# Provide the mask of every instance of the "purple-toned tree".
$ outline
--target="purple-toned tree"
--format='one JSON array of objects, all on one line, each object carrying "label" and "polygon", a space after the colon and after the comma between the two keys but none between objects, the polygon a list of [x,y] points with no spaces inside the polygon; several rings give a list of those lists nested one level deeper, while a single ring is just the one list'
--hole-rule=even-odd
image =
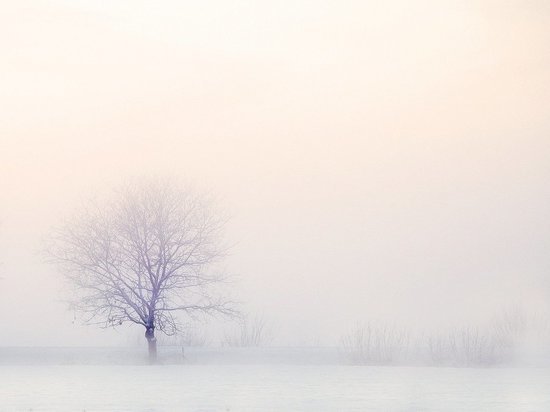
[{"label": "purple-toned tree", "polygon": [[53,230],[47,249],[48,255],[74,287],[75,294],[70,304],[83,314],[85,323],[113,327],[129,322],[144,326],[151,363],[157,359],[156,330],[172,336],[181,326],[176,315],[182,312],[191,316],[204,315],[222,315],[233,316],[237,314],[234,303],[227,298],[226,277],[216,270],[216,265],[224,255],[225,249],[222,244],[222,230],[227,220],[216,208],[211,198],[171,181],[145,179],[121,186],[107,201],[87,203],[76,216]]}]

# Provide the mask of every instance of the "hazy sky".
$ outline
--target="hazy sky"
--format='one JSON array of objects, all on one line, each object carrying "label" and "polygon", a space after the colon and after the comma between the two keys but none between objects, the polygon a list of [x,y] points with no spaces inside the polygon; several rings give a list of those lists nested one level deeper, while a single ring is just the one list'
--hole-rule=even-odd
[{"label": "hazy sky", "polygon": [[241,278],[238,292],[250,311],[262,312],[277,325],[281,341],[290,343],[331,342],[357,320],[393,320],[428,327],[487,318],[510,304],[538,308],[550,291],[550,217],[550,3],[542,0],[461,1],[194,1],[84,0],[30,1],[0,1],[0,262],[0,315],[3,328],[0,344],[93,344],[124,341],[123,334],[76,326],[62,304],[61,278],[37,256],[42,235],[84,197],[137,174],[179,175],[219,194],[234,217],[226,234],[236,245],[226,266]]}]

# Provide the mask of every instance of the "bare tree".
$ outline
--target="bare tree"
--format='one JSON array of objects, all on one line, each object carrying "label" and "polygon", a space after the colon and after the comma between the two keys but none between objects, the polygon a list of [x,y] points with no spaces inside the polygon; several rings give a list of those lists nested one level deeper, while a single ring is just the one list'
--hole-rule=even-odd
[{"label": "bare tree", "polygon": [[67,279],[75,286],[75,296],[71,302],[75,309],[83,313],[85,322],[106,327],[114,327],[130,321],[144,327],[151,361],[155,362],[157,354],[155,330],[169,335],[175,334],[182,326],[175,314],[182,313],[192,316],[221,314],[230,316],[236,314],[235,307],[219,288],[226,278],[213,270],[225,253],[221,243],[221,231],[226,221],[216,210],[211,199],[186,187],[159,180],[141,180],[122,186],[106,202],[86,204],[78,215],[53,231],[47,251],[50,258],[59,265]]}]

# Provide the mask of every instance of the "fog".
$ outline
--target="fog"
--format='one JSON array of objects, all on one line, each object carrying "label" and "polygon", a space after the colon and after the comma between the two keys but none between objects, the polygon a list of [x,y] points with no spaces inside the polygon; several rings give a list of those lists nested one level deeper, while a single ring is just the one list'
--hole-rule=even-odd
[{"label": "fog", "polygon": [[237,277],[234,289],[246,313],[261,314],[274,326],[276,345],[334,345],[357,322],[376,321],[427,329],[483,323],[510,307],[543,314],[550,299],[550,219],[550,161],[550,6],[545,1],[397,1],[383,2],[245,1],[159,2],[120,0],[109,2],[77,0],[2,2],[0,17],[0,223],[0,310],[3,329],[0,345],[66,346],[127,344],[139,330],[125,327],[114,331],[82,326],[63,302],[67,292],[60,274],[42,259],[42,238],[86,198],[136,176],[173,176],[215,193],[232,217],[225,234],[234,245],[225,267]]}]

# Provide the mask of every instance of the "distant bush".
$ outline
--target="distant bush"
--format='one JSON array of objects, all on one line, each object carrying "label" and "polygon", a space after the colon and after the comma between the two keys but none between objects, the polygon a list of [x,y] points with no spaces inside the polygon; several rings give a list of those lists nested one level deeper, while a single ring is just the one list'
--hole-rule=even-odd
[{"label": "distant bush", "polygon": [[503,356],[511,356],[520,347],[527,337],[532,322],[530,322],[525,314],[521,310],[516,309],[504,311],[493,319],[492,324],[492,333],[493,331],[496,346]]},{"label": "distant bush", "polygon": [[380,326],[368,323],[358,325],[341,339],[342,349],[350,363],[362,365],[376,365],[391,364],[405,359],[409,348],[409,335],[407,331],[396,327]]},{"label": "distant bush", "polygon": [[341,350],[351,364],[365,365],[410,364],[424,364],[436,366],[483,367],[522,361],[536,361],[547,354],[550,347],[550,321],[548,317],[537,315],[528,315],[516,308],[503,311],[490,321],[480,325],[450,328],[442,332],[424,334],[410,333],[407,329],[372,323],[359,324],[341,338]]},{"label": "distant bush", "polygon": [[427,340],[428,359],[430,364],[437,365],[462,366],[488,366],[497,363],[498,358],[496,348],[497,348],[495,339],[492,333],[485,333],[476,328],[463,328],[444,335],[430,336]]},{"label": "distant bush", "polygon": [[170,346],[193,347],[203,347],[210,346],[211,340],[206,332],[194,326],[191,326],[176,334],[172,336],[161,335],[157,338],[159,346]]},{"label": "distant bush", "polygon": [[506,311],[494,318],[492,324],[498,349],[505,360],[512,360],[520,358],[528,354],[532,354],[550,347],[550,323],[548,317],[538,314],[527,315],[519,309],[515,308]]},{"label": "distant bush", "polygon": [[262,316],[256,316],[251,319],[244,319],[240,322],[239,322],[237,327],[225,332],[221,342],[222,346],[237,347],[256,347],[269,345],[274,340],[274,333],[272,325]]}]

